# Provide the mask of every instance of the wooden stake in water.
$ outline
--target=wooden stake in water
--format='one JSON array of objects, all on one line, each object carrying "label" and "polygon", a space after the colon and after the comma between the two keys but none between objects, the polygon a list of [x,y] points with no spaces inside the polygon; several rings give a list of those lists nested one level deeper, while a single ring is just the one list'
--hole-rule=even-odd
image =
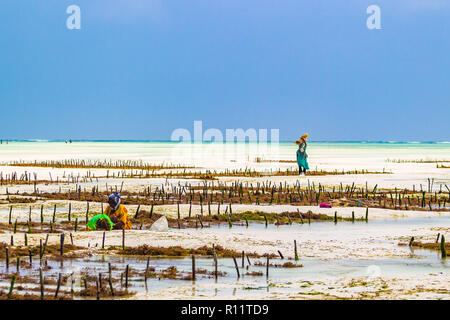
[{"label": "wooden stake in water", "polygon": [[61,273],[59,273],[58,278],[57,285],[55,293],[55,298],[57,298],[59,291],[61,283]]},{"label": "wooden stake in water", "polygon": [[301,224],[305,223],[303,221],[303,219],[302,215],[299,211],[299,209],[297,209],[297,212],[300,218]]},{"label": "wooden stake in water", "polygon": [[237,273],[237,277],[240,278],[240,275],[238,266],[235,256],[233,255],[232,257],[234,262],[236,271]]},{"label": "wooden stake in water", "polygon": [[128,288],[128,281],[129,269],[129,265],[126,265],[125,276],[125,287]]},{"label": "wooden stake in water", "polygon": [[197,218],[200,223],[201,227],[202,228],[203,228],[203,224],[201,218],[201,216],[199,215],[197,215]]},{"label": "wooden stake in water", "polygon": [[103,232],[102,243],[102,249],[104,249],[105,243],[106,232]]},{"label": "wooden stake in water", "polygon": [[266,278],[270,277],[269,276],[269,256],[267,256],[266,267]]},{"label": "wooden stake in water", "polygon": [[192,280],[194,281],[196,280],[195,265],[195,257],[196,256],[192,255]]},{"label": "wooden stake in water", "polygon": [[60,237],[60,255],[63,256],[64,252],[64,241],[65,235],[63,232]]},{"label": "wooden stake in water", "polygon": [[136,212],[134,216],[134,219],[137,219],[138,217],[138,216],[140,209],[140,205],[138,205]]},{"label": "wooden stake in water", "polygon": [[46,248],[48,242],[49,234],[46,235],[46,240],[45,240],[43,248],[41,252],[40,258],[41,260],[45,252]]},{"label": "wooden stake in water", "polygon": [[215,279],[217,280],[218,276],[218,261],[217,254],[214,253],[214,266],[215,270],[214,268],[215,272],[214,270]]},{"label": "wooden stake in water", "polygon": [[369,210],[369,209],[370,208],[366,207],[366,212],[365,219],[367,224],[368,220],[368,216],[369,212],[368,214]]},{"label": "wooden stake in water", "polygon": [[40,276],[39,274],[40,278],[40,299],[43,300],[44,298],[44,279],[41,267],[40,269]]},{"label": "wooden stake in water", "polygon": [[441,255],[443,259],[447,257],[447,255],[445,245],[445,239],[444,235],[441,235]]},{"label": "wooden stake in water", "polygon": [[278,252],[280,256],[281,259],[284,259],[284,257],[279,249]]},{"label": "wooden stake in water", "polygon": [[147,257],[147,262],[145,272],[144,278],[146,284],[147,282],[148,275],[149,265],[150,257]]},{"label": "wooden stake in water", "polygon": [[297,249],[297,244],[295,239],[294,241],[294,247],[295,261],[298,261],[299,259]]},{"label": "wooden stake in water", "polygon": [[89,202],[87,202],[86,215],[85,213],[86,217],[85,216],[86,220],[85,218],[86,221],[86,225],[88,223],[89,219]]},{"label": "wooden stake in water", "polygon": [[14,285],[16,279],[16,275],[12,275],[10,286],[9,292],[8,295],[8,299],[11,299],[12,295],[12,293]]},{"label": "wooden stake in water", "polygon": [[74,291],[73,286],[74,282],[73,275],[73,271],[70,276],[71,291],[70,289],[71,297],[73,298]]},{"label": "wooden stake in water", "polygon": [[111,272],[110,272],[108,280],[111,293],[112,296],[115,296],[113,285],[112,286]]},{"label": "wooden stake in water", "polygon": [[6,253],[5,257],[6,259],[6,269],[9,269],[9,249],[7,246],[5,249]]}]

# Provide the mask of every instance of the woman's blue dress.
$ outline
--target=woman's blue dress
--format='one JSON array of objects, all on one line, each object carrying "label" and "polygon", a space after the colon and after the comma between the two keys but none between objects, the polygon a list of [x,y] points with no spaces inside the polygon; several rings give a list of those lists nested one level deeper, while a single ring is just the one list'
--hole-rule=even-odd
[{"label": "woman's blue dress", "polygon": [[[297,151],[297,162],[299,166],[304,168],[307,170],[309,170],[309,166],[307,160],[308,155],[306,153],[306,145],[305,143],[301,143],[299,146],[299,148]],[[302,152],[299,150],[303,148],[303,152]]]}]

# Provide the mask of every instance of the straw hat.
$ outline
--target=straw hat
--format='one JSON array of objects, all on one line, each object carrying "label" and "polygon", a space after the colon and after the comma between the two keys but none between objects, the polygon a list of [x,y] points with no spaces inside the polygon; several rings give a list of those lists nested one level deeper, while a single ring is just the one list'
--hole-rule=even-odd
[{"label": "straw hat", "polygon": [[301,144],[301,140],[303,140],[307,138],[308,137],[308,133],[305,133],[305,134],[301,136],[298,140],[295,141],[296,144]]}]

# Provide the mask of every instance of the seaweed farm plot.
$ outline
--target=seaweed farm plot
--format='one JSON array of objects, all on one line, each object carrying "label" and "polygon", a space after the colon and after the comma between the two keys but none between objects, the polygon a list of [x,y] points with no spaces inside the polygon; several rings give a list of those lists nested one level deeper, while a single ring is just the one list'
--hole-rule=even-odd
[{"label": "seaweed farm plot", "polygon": [[195,167],[177,164],[163,163],[158,164],[145,162],[141,160],[105,160],[103,161],[97,160],[69,159],[65,160],[55,161],[35,161],[33,162],[17,161],[10,162],[5,165],[21,167],[33,167],[56,168],[73,168],[96,169],[119,169],[124,170],[128,169],[145,170],[179,169],[192,168]]},{"label": "seaweed farm plot", "polygon": [[[63,171],[53,177],[50,172],[46,180],[35,172],[31,173],[26,171],[21,174],[15,171],[8,174],[0,170],[0,186],[17,185],[31,185],[46,184],[61,184],[97,182],[107,179],[152,179],[160,178],[164,179],[213,180],[218,180],[221,178],[252,178],[275,177],[295,177],[299,175],[298,169],[274,170],[258,171],[249,168],[218,171],[209,169],[199,170],[193,170],[189,167],[183,166],[166,166],[162,165],[156,166],[146,166],[141,169],[133,169],[133,167],[123,169],[119,166],[110,168],[101,166],[97,167],[81,166],[68,167],[78,169],[85,169],[83,174]],[[392,172],[382,171],[370,171],[366,169],[324,171],[315,169],[307,172],[307,176],[315,177],[328,176],[355,175],[369,175],[392,174]],[[37,168],[52,168],[48,166],[42,164]],[[55,167],[60,170],[65,168],[62,164]],[[25,167],[25,164],[19,164],[20,167]],[[95,170],[97,169],[107,169],[105,170]]]},{"label": "seaweed farm plot", "polygon": [[[251,259],[264,257],[254,253],[242,253],[241,257],[234,250],[226,250],[219,246],[205,247],[194,250],[186,250],[181,247],[159,248],[146,246],[135,248],[120,248],[109,247],[103,252],[99,251],[96,255],[86,254],[86,249],[66,244],[61,236],[61,244],[57,250],[54,245],[47,245],[47,238],[43,247],[24,246],[17,246],[1,244],[2,256],[4,263],[1,267],[0,290],[0,299],[99,299],[107,298],[111,299],[131,297],[145,288],[147,292],[149,284],[153,290],[178,282],[190,281],[194,283],[206,279],[220,279],[227,276],[233,269],[238,279],[246,275],[261,276],[262,272],[253,270],[258,269],[265,269],[265,276],[269,276],[269,268],[302,268],[301,264],[291,262],[279,263],[268,263],[274,255],[265,255],[266,266],[262,268],[258,267],[258,260],[253,260],[255,266],[249,274]],[[236,256],[241,260],[244,273],[240,274],[240,268],[237,263]],[[161,280],[172,280],[162,284]],[[234,261],[232,266],[229,261]]]},{"label": "seaweed farm plot", "polygon": [[[1,297],[13,299],[103,299],[149,297],[165,297],[172,293],[181,298],[193,290],[195,295],[207,297],[293,297],[300,293],[303,298],[312,295],[331,298],[359,298],[390,296],[397,293],[408,295],[419,292],[419,285],[407,279],[411,276],[417,276],[424,272],[445,283],[449,276],[449,265],[435,249],[425,250],[414,241],[407,245],[398,245],[408,239],[407,235],[415,234],[417,241],[426,242],[435,238],[435,229],[443,231],[448,224],[448,217],[428,219],[405,219],[397,221],[378,220],[361,223],[271,225],[252,223],[248,226],[235,226],[231,229],[217,226],[210,229],[185,231],[174,229],[164,233],[128,231],[125,239],[125,233],[105,233],[97,232],[89,233],[53,234],[50,239],[42,234],[30,236],[28,244],[21,239],[27,234],[16,234],[14,244],[1,244],[0,255],[2,262]],[[409,291],[404,292],[390,285],[391,277],[396,278],[393,283],[404,282]],[[448,297],[448,293],[442,287],[429,289],[440,297]],[[424,234],[413,231],[417,224],[433,228]],[[185,237],[190,237],[193,248],[177,245]],[[197,244],[217,241],[216,235],[229,246]],[[368,273],[381,271],[380,276],[368,278]],[[360,288],[361,293],[354,295],[354,287]],[[150,241],[153,245],[139,245]]]},{"label": "seaweed farm plot", "polygon": [[[314,297],[324,299],[358,299],[402,297],[407,298],[421,298],[426,294],[435,298],[449,298],[448,282],[450,265],[430,250],[417,249],[404,247],[403,251],[410,251],[412,255],[401,258],[363,259],[342,258],[329,260],[310,257],[286,257],[281,253],[266,255],[228,250],[218,246],[209,246],[193,250],[177,247],[113,247],[88,253],[87,249],[66,246],[67,252],[61,255],[58,250],[44,249],[45,253],[41,258],[32,246],[27,256],[25,248],[3,246],[1,250],[10,249],[8,259],[2,254],[0,269],[0,299],[153,299],[182,298],[261,299],[308,299]],[[432,284],[425,290],[419,279],[425,275]]]},{"label": "seaweed farm plot", "polygon": [[[181,158],[173,159],[157,144],[158,158],[147,152],[145,142],[133,154],[141,154],[145,160],[136,159],[120,148],[120,159],[107,160],[88,156],[74,144],[70,160],[64,155],[46,158],[36,157],[28,161],[19,155],[9,158],[0,169],[0,299],[185,299],[189,298],[228,299],[448,299],[450,276],[447,254],[449,249],[450,177],[444,167],[449,153],[439,149],[429,157],[440,162],[385,162],[386,156],[400,158],[425,157],[409,154],[409,148],[398,151],[374,152],[375,160],[367,157],[367,147],[345,150],[345,158],[331,158],[328,148],[310,162],[321,169],[309,170],[306,176],[299,176],[295,162],[295,151],[288,145],[284,155],[265,155],[266,160],[243,156],[238,159],[222,159],[184,164]],[[132,230],[88,231],[87,224],[94,216],[106,212],[109,194],[121,192],[121,203],[127,210]],[[164,221],[164,228],[157,228],[158,221]],[[113,142],[111,150],[113,156],[117,146]]]},{"label": "seaweed farm plot", "polygon": [[33,202],[39,199],[44,200],[68,200],[92,202],[103,202],[111,192],[121,192],[124,204],[149,205],[180,204],[195,204],[203,207],[210,212],[216,206],[222,206],[232,204],[276,205],[286,204],[297,206],[308,206],[328,203],[335,207],[351,206],[408,210],[450,210],[450,187],[446,184],[436,184],[433,179],[429,179],[426,188],[422,184],[416,188],[378,188],[378,184],[372,187],[367,186],[359,186],[354,183],[347,185],[342,184],[329,186],[314,182],[301,185],[298,181],[292,185],[286,182],[278,184],[268,180],[256,183],[245,181],[219,182],[210,182],[206,181],[195,184],[185,182],[171,183],[167,182],[156,186],[152,185],[145,185],[136,190],[130,191],[125,188],[123,180],[119,186],[106,183],[104,189],[98,184],[86,188],[80,184],[75,184],[74,189],[60,190],[52,192],[35,190],[31,192],[21,192],[11,193],[6,188],[6,201],[18,203],[22,199],[26,202]]}]

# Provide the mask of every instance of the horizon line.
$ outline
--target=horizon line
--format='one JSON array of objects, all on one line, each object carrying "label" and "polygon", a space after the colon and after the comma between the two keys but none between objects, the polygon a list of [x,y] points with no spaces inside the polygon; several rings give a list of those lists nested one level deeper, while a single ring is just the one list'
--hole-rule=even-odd
[{"label": "horizon line", "polygon": [[[208,144],[221,143],[265,143],[258,141],[253,142],[245,141],[225,141],[221,142],[211,141],[175,141],[171,140],[149,139],[0,139],[2,143],[9,142],[70,142],[68,141],[77,142],[150,142],[173,143],[204,143]],[[450,143],[450,141],[435,141],[431,140],[421,141],[405,141],[383,140],[312,140],[308,143],[383,143],[392,144],[396,143],[403,144],[438,144],[436,143],[445,144]],[[278,143],[294,143],[294,140],[284,140],[282,141],[278,141]],[[269,139],[266,143],[272,143]]]}]

